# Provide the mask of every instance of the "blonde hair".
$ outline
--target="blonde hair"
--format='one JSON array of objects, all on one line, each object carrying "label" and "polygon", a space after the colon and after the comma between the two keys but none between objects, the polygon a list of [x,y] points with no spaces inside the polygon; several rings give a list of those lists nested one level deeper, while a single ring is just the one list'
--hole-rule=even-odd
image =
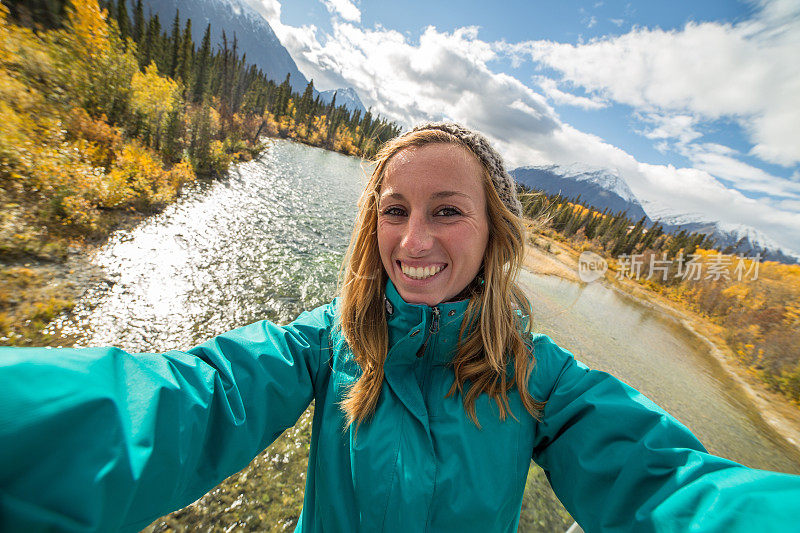
[{"label": "blonde hair", "polygon": [[[482,264],[483,283],[470,283],[466,290],[470,299],[460,330],[457,353],[451,362],[455,378],[446,396],[459,392],[468,415],[479,428],[474,402],[480,394],[487,393],[497,404],[501,421],[510,411],[507,392],[516,386],[525,409],[537,419],[544,404],[532,398],[526,386],[535,361],[524,339],[529,338],[531,306],[527,297],[517,284],[516,279],[523,260],[527,231],[525,220],[512,212],[501,200],[492,184],[488,169],[483,165],[482,181],[487,201],[489,237]],[[359,200],[359,210],[340,276],[339,329],[362,373],[340,405],[346,414],[348,426],[355,422],[357,427],[375,411],[384,378],[383,366],[388,350],[388,328],[383,299],[387,275],[382,265],[377,237],[378,199],[387,166],[391,158],[403,149],[439,143],[459,145],[475,155],[469,146],[452,134],[439,130],[429,129],[412,132],[388,141],[376,155],[374,169]],[[513,377],[508,376],[509,362],[513,367]]]}]

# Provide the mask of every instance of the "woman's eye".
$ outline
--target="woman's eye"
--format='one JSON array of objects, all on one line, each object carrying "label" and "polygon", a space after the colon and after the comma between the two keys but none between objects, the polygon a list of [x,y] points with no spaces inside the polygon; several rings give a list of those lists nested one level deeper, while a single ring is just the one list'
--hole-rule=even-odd
[{"label": "woman's eye", "polygon": [[449,207],[444,207],[440,209],[436,212],[437,215],[442,216],[453,216],[460,215],[461,213],[457,208],[447,206]]},{"label": "woman's eye", "polygon": [[385,216],[403,216],[405,213],[403,209],[399,207],[393,206],[394,207],[389,207],[382,210],[381,214]]}]

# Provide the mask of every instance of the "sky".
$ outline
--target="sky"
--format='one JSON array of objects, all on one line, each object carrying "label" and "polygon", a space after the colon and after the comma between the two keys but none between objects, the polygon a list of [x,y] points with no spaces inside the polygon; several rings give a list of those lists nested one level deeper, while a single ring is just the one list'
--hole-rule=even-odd
[{"label": "sky", "polygon": [[797,255],[800,250],[800,0],[683,1],[535,0],[489,1],[245,0],[265,17],[302,72],[319,90],[352,87],[367,107],[406,128],[425,120],[453,120],[487,134],[503,155],[508,167],[550,164],[608,168],[623,178],[651,215],[697,212],[707,219],[752,226]]}]

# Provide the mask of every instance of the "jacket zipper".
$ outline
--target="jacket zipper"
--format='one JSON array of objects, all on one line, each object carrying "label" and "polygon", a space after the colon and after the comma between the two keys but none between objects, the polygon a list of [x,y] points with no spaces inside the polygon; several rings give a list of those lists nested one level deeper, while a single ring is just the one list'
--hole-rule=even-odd
[{"label": "jacket zipper", "polygon": [[440,312],[437,306],[432,308],[433,313],[433,317],[431,325],[427,333],[423,344],[416,354],[417,357],[420,358],[424,356],[427,345],[431,335],[437,333],[439,329],[439,316]]}]

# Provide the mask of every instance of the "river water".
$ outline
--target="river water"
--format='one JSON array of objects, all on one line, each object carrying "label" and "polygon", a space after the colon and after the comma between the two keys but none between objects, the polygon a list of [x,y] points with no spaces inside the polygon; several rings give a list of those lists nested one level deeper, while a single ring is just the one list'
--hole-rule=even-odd
[{"label": "river water", "polygon": [[[237,166],[226,181],[196,183],[184,190],[177,202],[129,231],[116,233],[91,259],[107,273],[107,281],[89,291],[60,326],[82,345],[114,345],[130,351],[159,351],[188,348],[226,330],[264,318],[285,324],[302,311],[328,301],[335,295],[337,273],[349,239],[359,193],[368,170],[360,160],[286,141],[275,141],[259,159]],[[693,430],[711,451],[753,467],[799,473],[800,457],[763,423],[715,362],[709,358],[704,344],[662,313],[631,300],[600,283],[584,285],[524,272],[520,280],[535,304],[534,324],[590,366],[611,372],[649,396]],[[164,524],[188,523],[197,529],[215,529],[203,521],[236,520],[230,523],[249,530],[292,528],[302,500],[303,473],[307,459],[308,413],[296,428],[283,436],[245,473],[223,485],[190,509],[169,518]],[[556,523],[570,523],[552,501],[539,471],[528,488],[520,531],[550,531]],[[258,490],[246,485],[258,478]]]}]

